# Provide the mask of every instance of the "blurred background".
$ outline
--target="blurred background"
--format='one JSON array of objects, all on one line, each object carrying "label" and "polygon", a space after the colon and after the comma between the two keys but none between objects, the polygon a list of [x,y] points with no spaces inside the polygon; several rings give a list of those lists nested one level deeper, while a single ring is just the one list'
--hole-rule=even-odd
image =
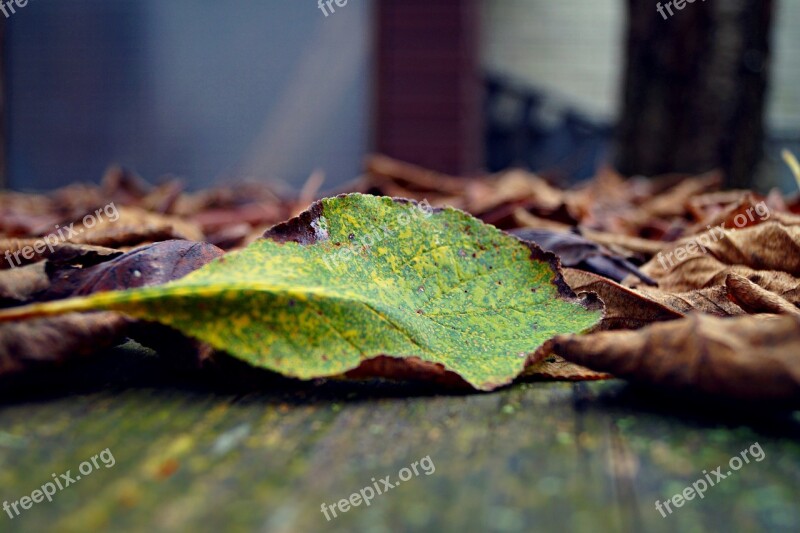
[{"label": "blurred background", "polygon": [[665,20],[652,0],[574,0],[349,0],[320,9],[314,0],[240,0],[232,3],[207,0],[33,0],[2,21],[2,184],[17,190],[45,190],[77,181],[98,181],[108,165],[118,162],[154,182],[167,174],[182,176],[192,189],[241,179],[282,180],[298,188],[316,168],[325,172],[327,189],[358,176],[365,153],[378,152],[447,173],[469,175],[521,165],[564,185],[590,176],[607,164],[630,176],[723,169],[730,186],[791,189],[797,186],[779,158],[780,149],[800,150],[800,0],[738,0],[687,4]]}]

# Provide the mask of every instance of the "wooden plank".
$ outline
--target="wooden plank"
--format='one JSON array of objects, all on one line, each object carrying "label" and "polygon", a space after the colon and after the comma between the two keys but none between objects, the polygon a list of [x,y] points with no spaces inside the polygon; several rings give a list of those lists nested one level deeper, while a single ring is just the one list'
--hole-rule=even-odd
[{"label": "wooden plank", "polygon": [[[131,349],[125,347],[99,369],[74,368],[61,375],[84,390],[80,395],[55,389],[48,400],[35,393],[22,401],[5,400],[0,409],[0,501],[15,501],[52,479],[51,474],[78,473],[80,463],[109,448],[115,466],[99,468],[13,520],[0,514],[0,531],[542,531],[720,531],[787,530],[800,524],[798,507],[800,470],[797,419],[755,420],[645,400],[618,382],[587,384],[522,384],[493,394],[437,395],[411,387],[376,383],[312,385],[270,380],[242,396],[228,385],[186,385],[165,367],[154,366],[151,352],[125,363]],[[655,499],[665,500],[757,441],[765,454],[763,461],[751,463],[664,519],[655,509]],[[321,510],[388,475],[394,483],[401,469],[429,456],[433,466],[384,493],[327,521]],[[99,377],[113,384],[87,387]],[[80,375],[94,376],[81,384]]]}]

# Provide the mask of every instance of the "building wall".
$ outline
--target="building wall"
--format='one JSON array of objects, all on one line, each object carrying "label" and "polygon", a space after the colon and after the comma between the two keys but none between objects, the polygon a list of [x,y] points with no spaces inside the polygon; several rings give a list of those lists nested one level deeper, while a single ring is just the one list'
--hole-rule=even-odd
[{"label": "building wall", "polygon": [[594,118],[612,120],[617,116],[623,33],[625,27],[623,2],[619,0],[558,0],[484,0],[482,26],[483,67],[488,71],[509,76],[554,94],[556,98],[577,106]]},{"label": "building wall", "polygon": [[183,176],[196,188],[230,178],[278,179],[300,184],[316,168],[325,169],[329,186],[355,177],[360,173],[362,157],[369,147],[370,62],[370,3],[353,0],[326,18],[314,2],[292,2],[273,0],[243,0],[233,3],[205,0],[70,0],[66,2],[33,1],[8,20],[8,68],[10,111],[9,184],[15,188],[51,188],[73,181],[97,181],[107,164],[122,163],[152,180],[168,172]]},{"label": "building wall", "polygon": [[772,130],[800,133],[800,1],[794,0],[778,0],[778,9],[774,21],[775,27],[773,37],[772,80],[768,105],[769,126]]},{"label": "building wall", "polygon": [[[613,120],[619,112],[618,88],[621,72],[625,23],[625,3],[619,0],[560,0],[485,0],[483,23],[483,66],[488,70],[510,75],[552,92],[594,116]],[[800,10],[800,0],[779,0],[773,37],[772,83],[768,107],[768,123],[772,130],[800,130]]]},{"label": "building wall", "polygon": [[[482,23],[482,64],[485,71],[506,76],[544,92],[560,107],[568,106],[597,121],[614,123],[620,111],[619,91],[626,20],[625,3],[620,0],[490,0],[484,0]],[[776,185],[788,191],[796,190],[795,181],[780,157],[781,150],[787,148],[800,155],[800,25],[800,0],[778,0],[774,21],[771,79],[767,104],[767,121],[768,139],[764,163],[755,179],[762,190]]]}]

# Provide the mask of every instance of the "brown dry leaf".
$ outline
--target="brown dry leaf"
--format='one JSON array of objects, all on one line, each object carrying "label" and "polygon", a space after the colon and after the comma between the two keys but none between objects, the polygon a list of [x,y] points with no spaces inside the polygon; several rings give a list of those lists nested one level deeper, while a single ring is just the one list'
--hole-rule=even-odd
[{"label": "brown dry leaf", "polygon": [[45,257],[50,263],[57,264],[66,264],[79,265],[85,267],[101,263],[112,259],[124,253],[120,250],[98,246],[64,243],[54,247],[54,252]]},{"label": "brown dry leaf", "polygon": [[582,223],[593,227],[606,229],[608,225],[608,218],[611,213],[617,213],[626,207],[630,208],[632,198],[635,194],[633,188],[626,186],[626,180],[619,174],[609,169],[605,170],[591,180],[580,185],[577,189],[565,192],[565,201],[568,210],[572,217]]},{"label": "brown dry leaf", "polygon": [[796,277],[800,275],[800,227],[792,226],[788,227],[776,222],[766,222],[761,224],[735,231],[731,230],[725,231],[724,237],[712,242],[708,248],[710,253],[719,260],[727,264],[736,265],[744,265],[756,270],[772,270],[786,272]]},{"label": "brown dry leaf", "polygon": [[291,208],[276,189],[273,184],[261,182],[245,181],[232,184],[199,191],[194,193],[181,195],[173,209],[175,215],[188,218],[203,212],[216,209],[227,210],[254,204],[272,204],[288,214]]},{"label": "brown dry leaf", "polygon": [[[365,161],[366,173],[372,186],[381,187],[392,184],[399,189],[421,193],[429,192],[441,195],[459,196],[465,192],[465,180],[460,178],[433,171],[381,155],[369,155]],[[418,195],[411,194],[412,199]]]},{"label": "brown dry leaf", "polygon": [[607,233],[581,227],[579,230],[581,235],[594,242],[608,247],[613,250],[620,249],[626,250],[630,253],[635,253],[643,255],[648,258],[656,255],[669,245],[669,243],[625,235]]},{"label": "brown dry leaf", "polygon": [[116,203],[124,205],[134,205],[151,192],[152,186],[137,174],[121,166],[114,165],[107,169],[102,178],[100,188],[104,198],[109,198]]},{"label": "brown dry leaf", "polygon": [[670,189],[653,197],[639,206],[638,210],[640,218],[657,218],[680,217],[685,215],[687,206],[693,197],[718,188],[722,182],[722,175],[717,171],[683,180]]},{"label": "brown dry leaf", "polygon": [[102,312],[104,313],[76,314],[0,325],[0,376],[15,373],[46,364],[60,363],[75,358],[88,356],[120,343],[124,339],[129,320],[116,313]]},{"label": "brown dry leaf", "polygon": [[45,270],[45,262],[38,263],[19,267],[0,272],[0,307],[5,307],[9,305],[17,305],[31,301],[36,293],[46,290],[50,285],[48,276]]},{"label": "brown dry leaf", "polygon": [[641,268],[643,272],[659,282],[659,288],[670,291],[685,291],[724,284],[729,266],[742,266],[754,270],[784,272],[796,277],[800,274],[800,227],[792,226],[788,227],[776,222],[768,222],[737,231],[716,229],[678,242],[662,252]]},{"label": "brown dry leaf", "polygon": [[381,356],[363,362],[356,368],[343,375],[348,379],[364,380],[387,376],[396,381],[406,381],[437,384],[445,387],[454,389],[473,390],[474,388],[456,373],[446,370],[443,365],[419,359],[415,357],[407,358],[400,358]]},{"label": "brown dry leaf", "polygon": [[593,381],[613,379],[613,375],[603,372],[597,372],[576,364],[570,362],[557,355],[550,355],[544,359],[526,368],[521,375],[519,379],[523,381],[547,381],[551,380],[560,381]]},{"label": "brown dry leaf", "polygon": [[686,225],[688,200],[697,194],[718,187],[719,175],[712,174],[691,178],[679,176],[669,176],[656,180],[625,180],[613,173],[604,172],[577,191],[567,191],[567,202],[571,212],[582,226],[616,235],[626,235],[638,237],[661,238],[669,233],[682,232],[680,224]]},{"label": "brown dry leaf", "polygon": [[773,221],[779,223],[784,226],[796,226],[800,225],[800,215],[792,213],[786,212],[773,212],[770,218]]},{"label": "brown dry leaf", "polygon": [[732,299],[741,307],[751,313],[789,314],[800,318],[800,310],[794,305],[787,300],[778,295],[768,291],[744,277],[732,273],[727,276],[726,283],[727,288]]},{"label": "brown dry leaf", "polygon": [[[726,265],[712,257],[706,255],[694,258],[682,264],[680,269],[675,270],[664,276],[657,278],[659,289],[666,292],[687,293],[700,289],[710,288],[725,285],[728,275],[732,273],[746,278],[767,290],[781,296],[794,304],[800,303],[800,279],[784,272],[774,271],[759,271],[743,266],[732,266]],[[632,276],[623,281],[624,285],[646,292],[646,287],[636,278]]]},{"label": "brown dry leaf", "polygon": [[575,269],[564,269],[564,277],[570,287],[578,294],[586,292],[597,294],[604,303],[606,308],[604,318],[594,331],[625,329],[638,329],[652,323],[679,319],[693,312],[697,311],[717,316],[739,316],[747,313],[729,300],[726,287],[717,287],[681,294],[671,294],[649,287],[636,290],[630,289],[595,274]]},{"label": "brown dry leaf", "polygon": [[742,267],[733,267],[727,272],[730,274],[736,274],[746,278],[764,289],[780,296],[795,305],[800,305],[800,279],[794,277],[783,272],[761,271],[755,271]]},{"label": "brown dry leaf", "polygon": [[552,212],[560,208],[564,203],[564,192],[553,187],[546,181],[538,176],[522,170],[512,170],[480,180],[469,180],[466,189],[466,210],[474,214],[479,215],[502,206],[517,203],[525,203],[533,205],[541,212]]},{"label": "brown dry leaf", "polygon": [[800,319],[795,317],[766,315],[720,318],[695,314],[683,319],[652,325],[637,331],[600,332],[585,336],[570,335],[556,337],[543,346],[541,353],[558,353],[568,360],[598,371],[607,372],[635,383],[684,392],[693,392],[720,398],[777,403],[784,408],[793,409],[800,407]]},{"label": "brown dry leaf", "polygon": [[146,196],[137,202],[138,206],[150,212],[162,214],[171,214],[174,209],[184,190],[185,186],[181,180],[177,179],[172,179],[156,187]]},{"label": "brown dry leaf", "polygon": [[420,167],[383,156],[372,155],[366,159],[367,183],[356,187],[362,190],[388,196],[425,200],[434,205],[447,205],[464,210],[489,222],[512,215],[514,210],[524,204],[544,213],[548,213],[565,208],[563,191],[554,187],[541,177],[526,171],[517,169],[479,178],[460,178],[424,169]]},{"label": "brown dry leaf", "polygon": [[121,251],[103,247],[65,242],[61,242],[48,246],[45,240],[38,238],[12,239],[0,239],[0,254],[6,260],[0,261],[0,271],[35,263],[45,259],[62,262],[74,262],[82,264],[95,264],[122,254]]},{"label": "brown dry leaf", "polygon": [[722,227],[729,229],[740,229],[762,223],[770,212],[767,204],[756,200],[755,196],[749,191],[730,191],[740,196],[734,201],[714,212],[708,213],[703,212],[699,209],[696,210],[697,219],[701,221],[686,231],[686,235],[694,235],[708,231],[709,226],[713,228]]},{"label": "brown dry leaf", "polygon": [[142,246],[104,263],[86,268],[75,268],[70,265],[58,265],[50,270],[50,289],[40,297],[44,300],[57,299],[90,294],[96,292],[127,289],[161,284],[178,279],[225,254],[222,250],[211,244],[179,240],[170,240]]},{"label": "brown dry leaf", "polygon": [[564,271],[564,279],[576,294],[587,293],[594,293],[598,295],[605,305],[605,313],[603,319],[593,330],[638,329],[653,322],[671,320],[682,318],[683,314],[632,290],[624,287],[607,278],[588,272],[567,267]]},{"label": "brown dry leaf", "polygon": [[173,239],[180,239],[196,241],[204,241],[204,234],[197,225],[180,217],[156,214],[136,207],[117,207],[118,219],[112,220],[113,212],[109,215],[104,213],[97,224],[90,228],[83,225],[80,219],[75,224],[75,230],[80,234],[68,240],[73,243],[113,247],[135,246],[143,243]]},{"label": "brown dry leaf", "polygon": [[[119,251],[69,244],[59,245],[49,260],[0,272],[0,306],[65,297],[105,290],[122,289],[162,283],[179,278],[224,253],[210,244],[184,241],[167,241],[144,247],[124,255]],[[125,334],[136,335],[139,340],[170,354],[195,362],[207,357],[209,351],[206,346],[183,338],[178,333],[156,325],[138,325],[110,314],[93,314],[84,316],[75,315],[49,320],[34,320],[29,323],[0,327],[0,375],[29,368],[35,363],[56,362],[80,355],[87,355],[116,344]]]},{"label": "brown dry leaf", "polygon": [[716,286],[680,293],[669,293],[653,287],[642,286],[636,289],[637,292],[683,315],[687,315],[695,311],[719,317],[744,315],[748,313],[731,300],[726,286]]},{"label": "brown dry leaf", "polygon": [[0,236],[7,237],[23,237],[35,235],[41,227],[52,227],[64,216],[56,211],[56,206],[51,199],[43,195],[28,194],[4,191],[0,195]]},{"label": "brown dry leaf", "polygon": [[[206,241],[224,250],[231,250],[249,243],[248,239],[254,231],[250,224],[244,223],[239,223],[230,225],[213,233],[207,233]],[[254,238],[260,236],[267,228],[260,228],[258,233]]]},{"label": "brown dry leaf", "polygon": [[528,229],[541,229],[553,231],[570,231],[573,226],[560,222],[544,218],[534,215],[522,208],[516,208],[513,213],[513,216],[517,227]]},{"label": "brown dry leaf", "polygon": [[696,311],[715,316],[738,316],[748,314],[728,298],[728,290],[723,286],[704,289],[683,293],[668,293],[652,287],[642,287],[638,289],[630,289],[601,276],[580,270],[568,268],[564,270],[564,278],[575,293],[590,292],[597,294],[606,305],[606,314],[598,330],[622,329],[637,329],[651,323],[678,319]]},{"label": "brown dry leaf", "polygon": [[[74,183],[51,192],[47,195],[52,202],[52,212],[60,216],[59,223],[65,220],[73,220],[93,212],[96,208],[109,204],[110,200],[98,186],[82,183]],[[41,235],[47,234],[53,231],[53,225],[45,225],[35,233]]]},{"label": "brown dry leaf", "polygon": [[736,204],[741,201],[743,196],[749,194],[753,194],[748,190],[737,189],[731,190],[718,191],[700,194],[691,198],[687,203],[686,208],[695,220],[701,220],[710,216],[710,214],[721,211],[732,204]]},{"label": "brown dry leaf", "polygon": [[192,216],[191,220],[202,229],[205,234],[210,235],[225,231],[232,226],[244,223],[248,224],[251,228],[266,228],[290,218],[290,211],[289,206],[282,206],[273,202],[256,202],[236,207],[214,208],[205,209]]},{"label": "brown dry leaf", "polygon": [[[0,253],[4,257],[0,261],[0,270],[16,268],[40,261],[48,256],[51,252],[46,242],[39,238],[28,237],[30,238],[6,238],[0,239]],[[53,245],[53,250],[59,245]]]}]

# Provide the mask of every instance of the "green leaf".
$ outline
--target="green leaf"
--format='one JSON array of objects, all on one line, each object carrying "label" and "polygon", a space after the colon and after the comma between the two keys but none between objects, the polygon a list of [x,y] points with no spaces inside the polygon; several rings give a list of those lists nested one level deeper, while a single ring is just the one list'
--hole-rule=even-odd
[{"label": "green leaf", "polygon": [[92,310],[113,310],[166,324],[259,367],[302,379],[339,375],[379,356],[432,363],[456,373],[477,389],[489,390],[511,382],[530,361],[536,348],[555,335],[585,331],[601,319],[598,302],[577,299],[559,275],[557,258],[455,209],[434,210],[422,203],[356,194],[321,200],[300,216],[273,229],[246,249],[228,254],[181,279],[164,285],[35,305],[0,313],[0,320]]}]

